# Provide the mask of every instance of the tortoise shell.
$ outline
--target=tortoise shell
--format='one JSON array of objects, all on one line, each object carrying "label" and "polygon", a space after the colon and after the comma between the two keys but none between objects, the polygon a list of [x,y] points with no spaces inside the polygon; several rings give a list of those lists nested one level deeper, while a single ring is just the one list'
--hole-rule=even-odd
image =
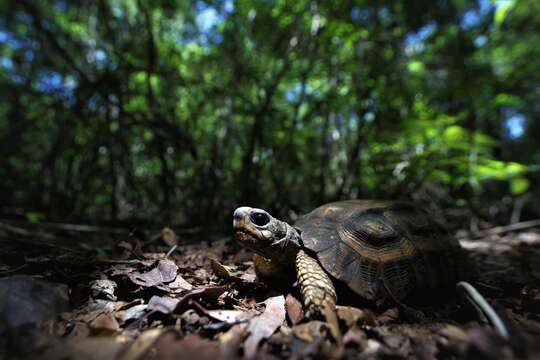
[{"label": "tortoise shell", "polygon": [[389,297],[387,289],[399,300],[411,295],[418,296],[435,294],[445,289],[453,288],[457,281],[466,279],[468,268],[465,255],[458,242],[425,213],[408,204],[391,202],[351,200],[331,203],[321,206],[298,220],[295,225],[301,232],[301,236],[304,246],[315,254],[325,270],[337,279],[343,281],[354,291],[363,297],[372,300]]}]

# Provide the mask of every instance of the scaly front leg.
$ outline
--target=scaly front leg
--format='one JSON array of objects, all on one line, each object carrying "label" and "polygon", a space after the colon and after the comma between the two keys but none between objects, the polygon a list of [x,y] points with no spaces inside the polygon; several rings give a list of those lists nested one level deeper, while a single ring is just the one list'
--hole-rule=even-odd
[{"label": "scaly front leg", "polygon": [[336,309],[336,302],[337,298],[335,289],[331,279],[316,260],[308,255],[301,249],[296,256],[296,266],[297,278],[307,318],[312,319],[320,317],[325,318],[330,328],[331,333],[338,343],[341,342],[341,336]]}]

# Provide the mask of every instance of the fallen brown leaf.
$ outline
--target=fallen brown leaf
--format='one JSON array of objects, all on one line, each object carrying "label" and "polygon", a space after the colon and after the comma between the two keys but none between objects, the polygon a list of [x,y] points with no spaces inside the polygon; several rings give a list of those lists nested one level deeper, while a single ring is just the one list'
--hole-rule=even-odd
[{"label": "fallen brown leaf", "polygon": [[221,358],[224,360],[234,359],[238,358],[239,348],[243,340],[243,338],[249,324],[243,323],[245,324],[238,324],[233,326],[226,332],[220,335],[218,339],[220,344]]},{"label": "fallen brown leaf", "polygon": [[75,320],[90,323],[102,313],[111,313],[115,312],[117,308],[115,302],[106,300],[96,299],[98,300],[91,300],[84,306],[78,309],[72,313],[62,314],[62,317],[66,319],[70,316]]},{"label": "fallen brown leaf", "polygon": [[273,334],[281,325],[284,322],[286,313],[285,308],[285,300],[283,296],[270,297],[264,302],[266,307],[263,313],[257,317],[251,319],[247,332],[248,332],[248,337],[244,344],[244,354],[247,359],[254,359],[256,356],[259,343]]},{"label": "fallen brown leaf", "polygon": [[179,274],[177,274],[176,279],[168,284],[164,284],[156,286],[158,288],[165,291],[174,293],[178,293],[184,291],[191,290],[194,286],[187,281]]},{"label": "fallen brown leaf", "polygon": [[256,278],[254,274],[250,274],[243,272],[235,272],[229,267],[222,264],[215,259],[211,259],[211,265],[213,273],[220,278],[242,283],[250,283],[255,282]]},{"label": "fallen brown leaf", "polygon": [[156,328],[145,331],[139,335],[135,341],[129,345],[129,347],[119,356],[118,360],[136,360],[142,358],[147,351],[156,341],[163,333],[167,331],[166,329],[162,328]]},{"label": "fallen brown leaf", "polygon": [[220,278],[227,279],[231,278],[232,274],[230,268],[222,264],[218,261],[215,259],[210,259],[211,267],[214,274]]},{"label": "fallen brown leaf", "polygon": [[198,335],[190,334],[179,340],[174,332],[168,332],[159,337],[159,338],[154,344],[148,352],[152,354],[151,358],[157,360],[190,360],[195,359],[206,360],[204,359],[213,360],[219,359],[220,355],[219,343],[216,341],[212,341],[202,338]]},{"label": "fallen brown leaf", "polygon": [[159,297],[161,296],[153,296],[150,300],[148,304],[148,311],[156,311],[160,312],[164,314],[169,314],[173,312],[180,301],[181,300],[165,296]]},{"label": "fallen brown leaf", "polygon": [[114,337],[99,337],[95,337],[71,339],[64,343],[59,343],[46,350],[45,354],[40,354],[39,358],[50,359],[66,359],[89,360],[93,360],[116,359],[121,352],[125,344],[119,341]]},{"label": "fallen brown leaf", "polygon": [[164,259],[158,261],[158,265],[153,269],[149,271],[144,273],[135,272],[127,274],[132,282],[136,284],[141,286],[150,287],[174,281],[176,279],[178,267],[176,265],[172,260]]},{"label": "fallen brown leaf", "polygon": [[102,313],[97,316],[94,320],[89,323],[90,328],[94,330],[104,330],[114,332],[119,331],[120,327],[116,319],[112,313]]},{"label": "fallen brown leaf", "polygon": [[368,310],[364,310],[349,306],[341,306],[337,305],[337,312],[339,319],[343,321],[347,326],[349,328],[359,323],[366,324],[374,327],[376,322],[374,314]]},{"label": "fallen brown leaf", "polygon": [[323,308],[322,313],[326,321],[332,335],[337,344],[342,345],[342,335],[339,327],[339,323],[336,309],[334,303],[323,302]]},{"label": "fallen brown leaf", "polygon": [[221,296],[231,288],[228,286],[207,286],[200,288],[194,289],[189,292],[179,299],[180,301],[180,305],[188,302],[191,298],[201,297],[211,302],[216,302],[220,296]]},{"label": "fallen brown leaf", "polygon": [[293,328],[293,333],[297,338],[306,342],[313,342],[320,339],[324,338],[328,332],[328,327],[326,323],[318,320],[314,320],[303,324],[295,325]]},{"label": "fallen brown leaf", "polygon": [[127,321],[140,318],[141,317],[147,312],[148,305],[146,304],[138,304],[124,310],[118,311],[115,313],[115,317],[119,322],[123,324]]},{"label": "fallen brown leaf", "polygon": [[286,311],[287,309],[287,315],[289,318],[292,324],[295,325],[299,323],[304,318],[304,314],[303,310],[302,305],[299,300],[295,298],[292,294],[288,294],[285,301]]},{"label": "fallen brown leaf", "polygon": [[467,332],[468,348],[467,346],[466,355],[468,359],[509,359],[513,358],[511,350],[507,341],[504,339],[493,330],[488,328],[473,328]]},{"label": "fallen brown leaf", "polygon": [[345,334],[343,338],[343,342],[345,346],[352,347],[360,351],[364,350],[367,346],[367,342],[368,340],[366,335],[364,331],[359,328],[355,326],[348,330]]},{"label": "fallen brown leaf", "polygon": [[449,324],[440,330],[441,334],[451,340],[464,341],[466,341],[467,337],[467,335],[465,331],[458,327],[454,325]]},{"label": "fallen brown leaf", "polygon": [[236,323],[240,321],[249,319],[253,317],[253,314],[245,311],[239,310],[207,310],[206,313],[209,316],[217,320],[225,322],[232,324]]},{"label": "fallen brown leaf", "polygon": [[377,317],[377,323],[382,325],[384,324],[388,324],[393,323],[399,320],[399,310],[395,307],[393,308],[387,309],[387,310]]}]

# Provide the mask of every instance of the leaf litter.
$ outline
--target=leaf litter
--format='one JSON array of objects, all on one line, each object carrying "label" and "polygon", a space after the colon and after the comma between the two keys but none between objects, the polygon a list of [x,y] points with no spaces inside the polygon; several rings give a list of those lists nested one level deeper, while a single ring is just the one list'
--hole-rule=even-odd
[{"label": "leaf litter", "polygon": [[[540,233],[532,231],[461,240],[479,266],[480,278],[476,285],[507,321],[512,335],[507,342],[487,326],[477,323],[473,312],[453,298],[445,304],[423,308],[427,319],[416,323],[405,320],[397,307],[380,309],[349,301],[337,310],[342,342],[333,341],[332,329],[325,321],[305,319],[297,288],[293,288],[287,293],[279,293],[256,280],[250,255],[229,241],[185,245],[168,227],[161,232],[162,242],[143,243],[135,238],[121,239],[116,247],[106,247],[108,260],[84,261],[82,256],[61,264],[53,253],[28,254],[27,259],[41,259],[25,269],[26,275],[14,275],[0,280],[0,315],[5,325],[1,327],[3,351],[0,355],[8,358],[147,359],[167,359],[344,358],[406,358],[533,359],[540,356],[540,275]],[[50,269],[66,267],[60,271],[41,272],[43,264],[56,263]],[[73,278],[64,276],[71,267]]]}]

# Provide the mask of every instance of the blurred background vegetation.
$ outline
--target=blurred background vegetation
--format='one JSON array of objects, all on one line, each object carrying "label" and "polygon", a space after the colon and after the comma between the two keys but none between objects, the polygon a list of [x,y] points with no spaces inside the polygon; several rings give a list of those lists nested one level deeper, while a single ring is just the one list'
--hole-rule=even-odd
[{"label": "blurred background vegetation", "polygon": [[327,201],[351,198],[404,199],[414,201],[447,218],[448,223],[471,229],[484,223],[506,223],[540,217],[539,171],[540,157],[540,0],[344,1],[265,0],[255,1],[105,0],[82,2],[62,1],[0,0],[0,212],[3,217],[26,218],[33,221],[62,220],[102,223],[144,222],[215,226],[229,223],[232,210],[238,205],[262,206],[285,218]]}]

